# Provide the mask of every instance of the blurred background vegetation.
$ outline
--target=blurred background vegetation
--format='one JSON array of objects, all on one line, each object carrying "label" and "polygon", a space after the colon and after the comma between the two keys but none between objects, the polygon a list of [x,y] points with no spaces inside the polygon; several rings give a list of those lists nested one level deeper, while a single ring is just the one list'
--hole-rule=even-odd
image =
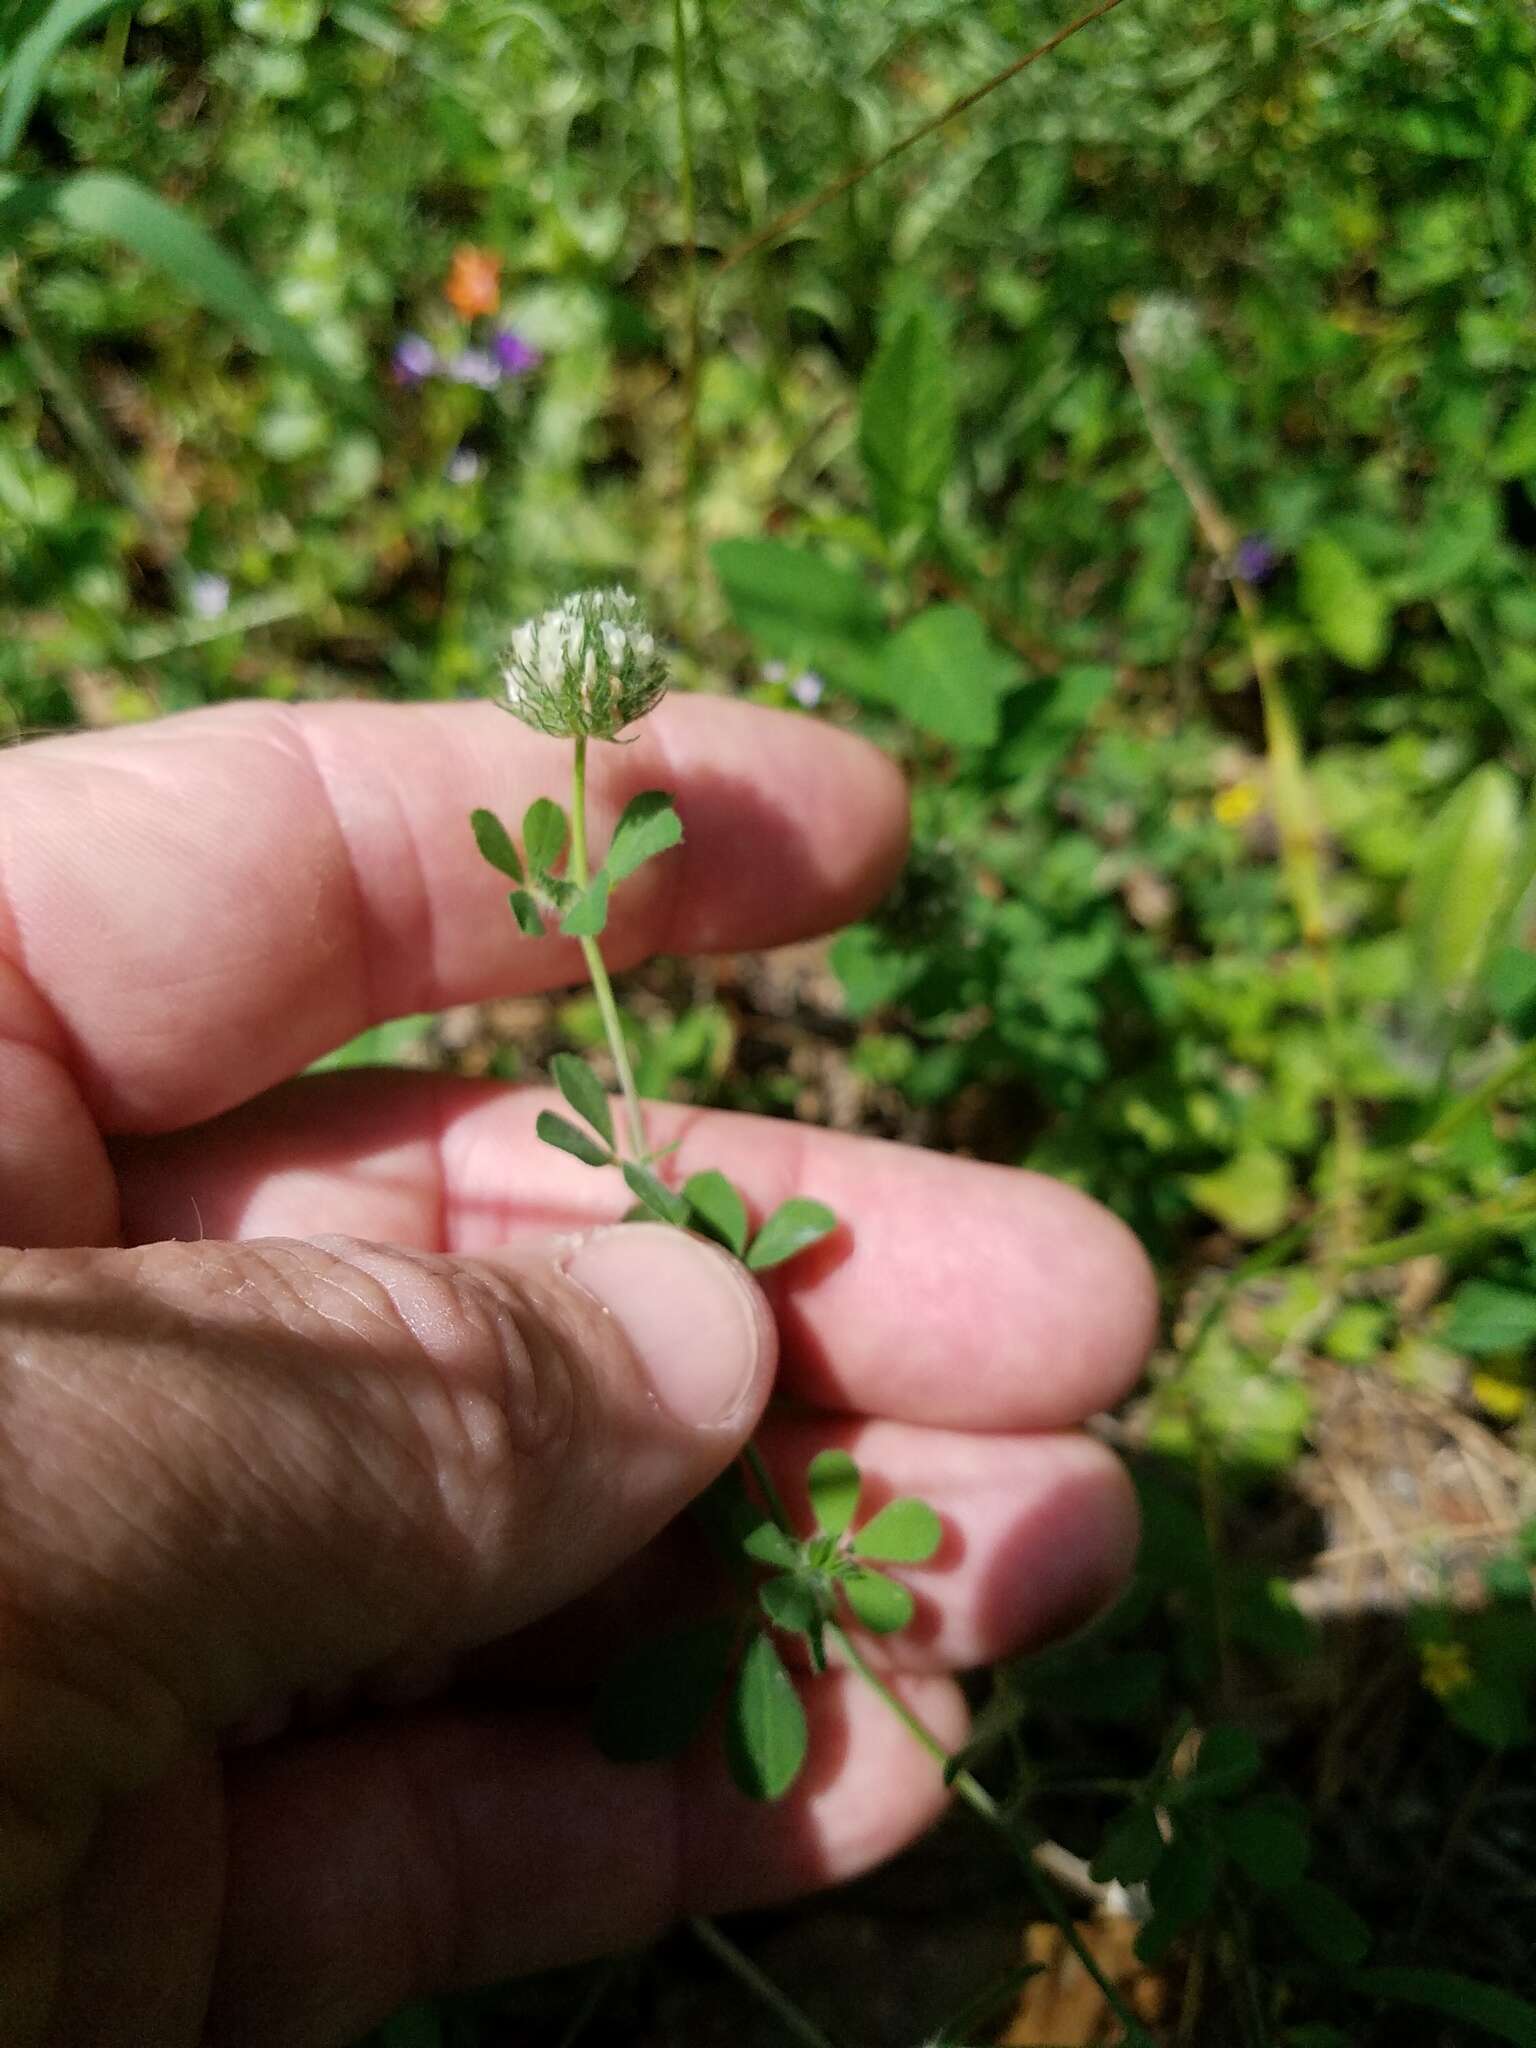
[{"label": "blurred background vegetation", "polygon": [[[981,1768],[1097,1873],[1075,1902],[1157,2040],[1216,2044],[1535,2041],[1536,1809],[1530,1356],[1536,1333],[1536,832],[1536,24],[1522,0],[1127,0],[949,121],[943,111],[1065,25],[1045,0],[202,1],[121,7],[8,0],[0,175],[0,691],[13,734],[132,719],[241,694],[449,698],[486,689],[507,624],[574,586],[619,576],[646,592],[690,686],[734,691],[869,730],[911,765],[919,833],[899,898],[827,952],[646,973],[631,988],[644,1085],[1031,1164],[1086,1185],[1142,1231],[1166,1281],[1169,1345],[1113,1434],[1139,1459],[1150,1536],[1131,1598],[1087,1640],[984,1679]],[[941,2014],[1018,1956],[1029,1911],[1010,1871],[968,1834],[836,1906],[873,1965],[825,1968],[829,1909],[765,1919],[743,1937],[837,2041],[1113,2041],[1118,2023],[1047,2004],[1058,1959],[943,2030]],[[558,2042],[592,2003],[591,2039],[790,2039],[696,1951],[677,1945],[609,1972],[403,2017],[392,2041]],[[511,1075],[595,1034],[579,1000],[393,1025],[340,1057],[439,1059]],[[930,121],[934,132],[797,219],[782,218]]]}]

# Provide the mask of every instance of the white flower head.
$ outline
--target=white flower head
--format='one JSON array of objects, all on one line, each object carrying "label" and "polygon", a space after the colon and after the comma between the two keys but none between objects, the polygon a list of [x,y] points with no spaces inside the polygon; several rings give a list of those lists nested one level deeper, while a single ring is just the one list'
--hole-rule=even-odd
[{"label": "white flower head", "polygon": [[669,685],[668,666],[635,596],[620,587],[580,592],[512,631],[501,668],[507,705],[525,724],[552,736],[612,739],[654,707]]},{"label": "white flower head", "polygon": [[1134,352],[1159,368],[1174,371],[1186,367],[1200,342],[1201,324],[1199,310],[1191,301],[1170,292],[1151,293],[1140,301],[1129,323],[1128,339]]}]

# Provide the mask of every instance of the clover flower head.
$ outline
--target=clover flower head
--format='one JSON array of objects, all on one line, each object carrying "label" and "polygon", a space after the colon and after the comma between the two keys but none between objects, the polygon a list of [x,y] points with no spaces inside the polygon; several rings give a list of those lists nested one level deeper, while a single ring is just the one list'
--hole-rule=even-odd
[{"label": "clover flower head", "polygon": [[189,595],[190,609],[197,618],[210,621],[223,617],[229,608],[232,587],[227,579],[213,572],[199,572],[192,576]]},{"label": "clover flower head", "polygon": [[503,661],[502,677],[508,708],[533,729],[554,736],[611,739],[652,709],[668,687],[668,665],[636,597],[616,587],[580,592],[512,631]]},{"label": "clover flower head", "polygon": [[1142,299],[1129,323],[1128,340],[1135,353],[1161,369],[1175,370],[1185,367],[1194,355],[1200,336],[1200,318],[1198,310],[1190,301],[1172,293],[1153,293]]},{"label": "clover flower head", "polygon": [[476,347],[462,349],[446,366],[446,373],[451,381],[484,390],[492,389],[501,381],[501,371],[495,358],[489,351]]}]

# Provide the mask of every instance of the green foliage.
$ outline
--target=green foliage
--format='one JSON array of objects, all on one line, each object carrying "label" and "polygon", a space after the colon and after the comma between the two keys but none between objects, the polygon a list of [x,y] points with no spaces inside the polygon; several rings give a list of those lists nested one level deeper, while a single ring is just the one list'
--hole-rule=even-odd
[{"label": "green foliage", "polygon": [[752,1242],[746,1254],[746,1263],[753,1272],[766,1271],[795,1257],[832,1234],[837,1229],[837,1218],[826,1205],[809,1198],[794,1197],[781,1204],[766,1220]]},{"label": "green foliage", "polygon": [[582,1119],[594,1129],[611,1153],[616,1143],[609,1096],[591,1068],[583,1061],[572,1055],[557,1052],[550,1061],[551,1076],[563,1097]]},{"label": "green foliage", "polygon": [[752,1798],[778,1800],[791,1787],[804,1762],[808,1740],[805,1716],[795,1686],[770,1635],[758,1634],[750,1641],[739,1670],[731,1700],[727,1728],[727,1753],[735,1783]]},{"label": "green foliage", "polygon": [[749,1227],[746,1206],[739,1193],[726,1177],[715,1169],[689,1176],[681,1192],[689,1207],[692,1226],[721,1243],[738,1257],[745,1256]]},{"label": "green foliage", "polygon": [[683,828],[669,796],[664,791],[654,790],[641,793],[629,801],[616,825],[603,865],[609,884],[614,887],[633,874],[645,863],[682,842]]},{"label": "green foliage", "polygon": [[577,1126],[557,1113],[546,1110],[540,1112],[536,1120],[537,1135],[546,1143],[569,1154],[582,1163],[594,1168],[613,1164],[611,1151],[596,1142]]},{"label": "green foliage", "polygon": [[860,393],[859,443],[877,519],[887,539],[920,538],[936,521],[940,494],[950,475],[954,452],[954,410],[948,359],[939,323],[928,307],[910,311],[895,327],[869,366]]}]

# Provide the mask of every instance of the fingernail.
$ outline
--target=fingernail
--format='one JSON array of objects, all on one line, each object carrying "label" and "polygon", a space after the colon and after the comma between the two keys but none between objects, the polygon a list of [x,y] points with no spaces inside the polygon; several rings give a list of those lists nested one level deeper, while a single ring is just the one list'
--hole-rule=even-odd
[{"label": "fingernail", "polygon": [[598,1233],[581,1244],[566,1260],[566,1274],[612,1313],[646,1373],[658,1401],[680,1422],[693,1427],[727,1424],[754,1389],[771,1333],[764,1304],[748,1277],[729,1255],[676,1229],[658,1224],[628,1224]]}]

